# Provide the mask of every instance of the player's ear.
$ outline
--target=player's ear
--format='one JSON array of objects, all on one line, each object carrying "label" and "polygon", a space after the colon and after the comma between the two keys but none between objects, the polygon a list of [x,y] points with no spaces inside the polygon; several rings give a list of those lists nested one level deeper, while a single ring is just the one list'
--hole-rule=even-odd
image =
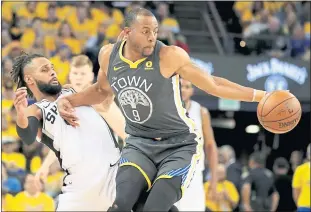
[{"label": "player's ear", "polygon": [[35,83],[33,77],[29,75],[25,75],[24,77],[24,81],[25,81],[27,85],[31,85]]},{"label": "player's ear", "polygon": [[131,30],[129,27],[125,27],[123,31],[124,31],[124,36],[128,36],[131,31]]}]

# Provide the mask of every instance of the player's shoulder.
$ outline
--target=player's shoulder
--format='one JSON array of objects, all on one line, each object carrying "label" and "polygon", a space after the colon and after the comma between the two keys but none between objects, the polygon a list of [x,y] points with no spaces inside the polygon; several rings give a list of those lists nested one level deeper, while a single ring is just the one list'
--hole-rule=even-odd
[{"label": "player's shoulder", "polygon": [[29,116],[36,116],[37,118],[41,118],[41,112],[40,107],[36,104],[41,104],[39,103],[43,104],[43,101],[39,101],[41,102],[38,102],[27,107],[25,111],[25,113]]},{"label": "player's shoulder", "polygon": [[108,44],[107,44],[101,47],[100,52],[99,50],[99,55],[100,57],[104,56],[108,54],[110,55],[115,45],[116,44],[112,44],[110,43]]},{"label": "player's shoulder", "polygon": [[172,46],[163,45],[160,50],[160,58],[167,58],[176,57],[180,58],[181,57],[188,58],[189,56],[187,52],[181,48],[177,46],[171,45]]}]

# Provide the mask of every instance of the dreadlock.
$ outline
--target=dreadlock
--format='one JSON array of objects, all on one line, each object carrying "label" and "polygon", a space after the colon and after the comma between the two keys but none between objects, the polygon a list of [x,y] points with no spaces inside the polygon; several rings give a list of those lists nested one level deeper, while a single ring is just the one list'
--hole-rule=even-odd
[{"label": "dreadlock", "polygon": [[13,82],[17,84],[17,88],[24,87],[28,88],[27,89],[27,92],[29,97],[33,97],[33,95],[29,88],[28,87],[24,79],[24,70],[25,66],[32,62],[33,59],[36,58],[40,58],[45,56],[38,54],[32,54],[28,55],[28,54],[23,52],[21,56],[17,57],[14,61],[12,71],[9,73],[11,73],[11,77],[13,81]]}]

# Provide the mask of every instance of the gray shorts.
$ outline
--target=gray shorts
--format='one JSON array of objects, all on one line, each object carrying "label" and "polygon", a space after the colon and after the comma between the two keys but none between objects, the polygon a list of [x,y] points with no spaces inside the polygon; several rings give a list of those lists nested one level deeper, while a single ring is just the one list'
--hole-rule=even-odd
[{"label": "gray shorts", "polygon": [[149,191],[155,181],[162,178],[168,179],[177,176],[181,176],[182,178],[181,187],[182,191],[189,186],[190,182],[195,171],[195,168],[200,158],[200,149],[203,149],[197,144],[201,144],[201,138],[199,138],[194,134],[186,133],[188,134],[183,134],[166,139],[159,140],[130,136],[126,140],[126,144],[122,152],[120,162],[120,167],[128,165],[136,167],[146,179]]}]

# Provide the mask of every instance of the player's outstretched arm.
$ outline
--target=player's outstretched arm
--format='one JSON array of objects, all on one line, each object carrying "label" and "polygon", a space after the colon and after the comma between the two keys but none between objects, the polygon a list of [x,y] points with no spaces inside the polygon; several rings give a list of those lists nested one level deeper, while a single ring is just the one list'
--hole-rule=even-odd
[{"label": "player's outstretched arm", "polygon": [[42,118],[41,110],[35,105],[32,105],[28,107],[27,96],[27,89],[24,87],[20,87],[22,88],[17,89],[16,94],[14,100],[14,107],[16,108],[17,116],[16,123],[16,127],[17,133],[23,142],[24,142],[28,145],[32,144],[36,139],[37,134],[38,130],[41,125],[40,121]]},{"label": "player's outstretched arm", "polygon": [[174,46],[168,46],[161,49],[161,57],[165,61],[163,65],[164,69],[162,74],[168,76],[166,77],[172,76],[175,74],[179,74],[183,78],[193,83],[197,87],[202,90],[210,94],[221,98],[251,102],[253,101],[258,102],[264,97],[266,91],[257,90],[247,87],[242,86],[225,79],[209,75],[204,72],[197,66],[192,62],[188,54],[182,49],[178,47]]},{"label": "player's outstretched arm", "polygon": [[78,125],[77,122],[77,117],[73,114],[74,110],[73,107],[84,106],[89,106],[101,103],[103,106],[108,107],[113,100],[114,95],[107,78],[106,74],[108,70],[109,60],[113,45],[109,44],[104,46],[103,46],[98,56],[99,60],[100,68],[98,76],[97,82],[90,86],[80,92],[70,95],[60,99],[57,103],[60,114],[64,119],[74,126]]}]

